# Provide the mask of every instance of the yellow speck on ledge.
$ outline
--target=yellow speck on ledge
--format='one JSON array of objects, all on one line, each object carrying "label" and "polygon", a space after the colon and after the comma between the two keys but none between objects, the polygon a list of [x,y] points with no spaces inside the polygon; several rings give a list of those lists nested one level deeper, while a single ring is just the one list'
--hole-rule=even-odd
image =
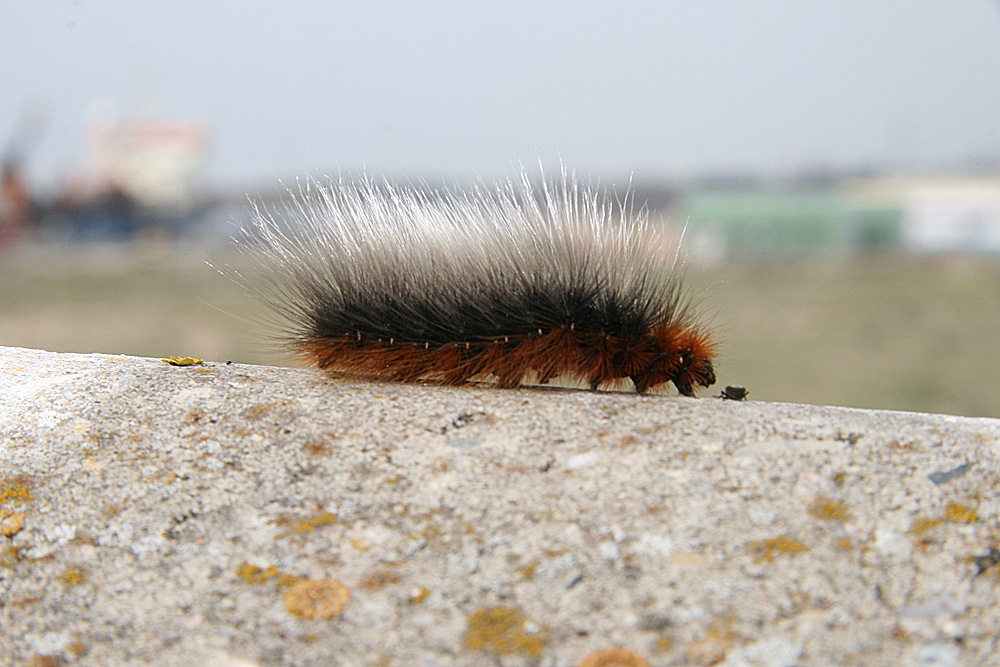
[{"label": "yellow speck on ledge", "polygon": [[202,359],[187,357],[181,357],[169,356],[171,357],[161,359],[162,362],[175,366],[190,366],[203,363]]}]

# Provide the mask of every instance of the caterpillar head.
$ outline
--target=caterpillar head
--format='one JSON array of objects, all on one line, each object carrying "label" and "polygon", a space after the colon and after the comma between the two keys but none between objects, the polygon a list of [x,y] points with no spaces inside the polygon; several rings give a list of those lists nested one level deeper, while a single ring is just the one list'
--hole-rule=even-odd
[{"label": "caterpillar head", "polygon": [[680,393],[685,396],[694,396],[694,387],[708,387],[717,382],[711,356],[697,353],[691,350],[682,350],[681,355],[681,363],[671,380]]}]

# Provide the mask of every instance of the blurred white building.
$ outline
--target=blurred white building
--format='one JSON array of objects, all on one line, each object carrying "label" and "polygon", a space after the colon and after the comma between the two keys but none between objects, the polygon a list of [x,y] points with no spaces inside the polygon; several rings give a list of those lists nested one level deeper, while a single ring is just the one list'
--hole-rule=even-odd
[{"label": "blurred white building", "polygon": [[122,121],[100,120],[90,124],[90,143],[99,189],[119,189],[141,205],[153,208],[182,208],[191,202],[196,178],[205,161],[208,134],[206,128],[197,122],[148,120]]},{"label": "blurred white building", "polygon": [[854,183],[849,189],[851,199],[859,208],[878,209],[895,209],[899,211],[899,242],[903,249],[917,253],[971,252],[976,253],[1000,253],[1000,175],[983,176],[923,177],[878,178]]}]

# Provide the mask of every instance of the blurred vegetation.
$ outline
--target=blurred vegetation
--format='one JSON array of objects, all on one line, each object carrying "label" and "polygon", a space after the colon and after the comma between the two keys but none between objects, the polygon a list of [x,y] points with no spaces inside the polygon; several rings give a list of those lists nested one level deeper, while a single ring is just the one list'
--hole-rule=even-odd
[{"label": "blurred vegetation", "polygon": [[[713,394],[729,383],[748,387],[749,399],[1000,417],[1000,260],[993,258],[916,258],[879,256],[847,259],[741,262],[689,273],[687,282],[721,341],[718,369],[719,382]],[[119,247],[23,248],[0,256],[0,345],[31,347],[56,351],[116,353],[156,357],[191,356],[218,361],[294,365],[269,336],[275,333],[265,308],[212,266],[240,265],[242,260],[225,249],[185,248],[153,244],[132,246],[128,253]]]}]

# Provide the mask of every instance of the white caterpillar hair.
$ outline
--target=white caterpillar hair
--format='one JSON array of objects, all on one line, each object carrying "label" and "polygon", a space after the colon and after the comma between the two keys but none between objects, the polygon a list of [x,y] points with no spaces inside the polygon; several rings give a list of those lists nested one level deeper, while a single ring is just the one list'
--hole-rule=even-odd
[{"label": "white caterpillar hair", "polygon": [[525,175],[490,189],[481,182],[467,190],[431,190],[360,179],[306,184],[281,217],[258,210],[240,245],[266,271],[264,283],[253,289],[283,318],[290,347],[325,370],[390,380],[458,384],[489,380],[504,388],[530,381],[545,383],[559,375],[584,381],[594,388],[631,379],[638,392],[671,381],[683,395],[714,382],[714,345],[683,298],[676,250],[651,228],[647,215],[630,216],[626,208],[566,176],[535,189]]}]

